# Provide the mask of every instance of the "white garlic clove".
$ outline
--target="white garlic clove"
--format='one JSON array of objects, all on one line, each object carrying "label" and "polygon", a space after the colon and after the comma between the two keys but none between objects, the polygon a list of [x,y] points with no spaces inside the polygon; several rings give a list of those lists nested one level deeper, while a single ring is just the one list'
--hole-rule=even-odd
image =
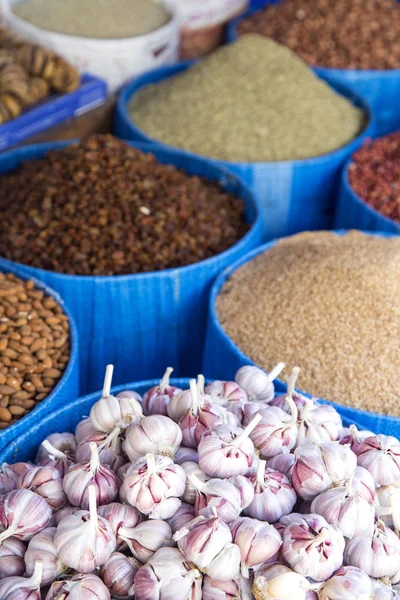
[{"label": "white garlic clove", "polygon": [[365,532],[347,541],[344,556],[347,565],[358,567],[371,577],[378,578],[386,577],[390,578],[394,576],[400,568],[400,540],[394,532],[385,525],[382,521],[378,519],[375,524],[373,533]]},{"label": "white garlic clove", "polygon": [[370,579],[364,572],[357,568],[349,566],[345,566],[340,568],[331,578],[326,581],[319,593],[319,600],[370,600],[372,593],[372,587]]},{"label": "white garlic clove", "polygon": [[126,556],[120,552],[115,552],[110,557],[106,563],[101,567],[100,572],[101,577],[113,597],[123,600],[129,600],[134,594],[134,578],[138,570],[142,564],[134,558]]},{"label": "white garlic clove", "polygon": [[166,521],[154,519],[140,523],[134,528],[123,527],[119,529],[119,536],[128,546],[133,556],[142,563],[148,562],[155,552],[161,548],[171,546],[172,540],[172,529]]},{"label": "white garlic clove", "polygon": [[262,522],[258,520],[245,517],[240,517],[231,524],[231,531],[233,540],[240,550],[241,554],[241,568],[243,577],[249,577],[249,569],[256,569],[268,561],[276,555],[282,544],[282,540],[281,536],[273,526],[266,522]]},{"label": "white garlic clove", "polygon": [[173,457],[182,440],[182,433],[178,425],[169,418],[161,415],[152,415],[154,416],[144,417],[139,424],[130,426],[127,430],[125,441],[123,446],[125,452],[132,463],[143,457],[147,454],[155,454]]},{"label": "white garlic clove", "polygon": [[285,454],[280,454],[268,460],[266,466],[279,472],[285,475],[291,483],[292,470],[295,463],[295,455],[292,453],[283,453]]},{"label": "white garlic clove", "polygon": [[341,417],[334,407],[327,405],[318,403],[315,399],[307,399],[304,407],[299,409],[298,419],[297,423],[298,431],[297,445],[299,446],[320,441],[336,441],[341,437],[343,430],[343,426]]},{"label": "white garlic clove", "polygon": [[287,477],[281,473],[272,469],[265,469],[266,465],[265,461],[259,461],[258,470],[256,474],[249,477],[250,481],[253,485],[254,497],[252,501],[245,511],[246,514],[254,518],[272,523],[278,521],[281,517],[290,513],[297,502],[297,495]]},{"label": "white garlic clove", "polygon": [[303,576],[292,571],[288,568],[280,564],[271,564],[264,567],[256,573],[253,586],[252,591],[256,600],[305,600],[310,589],[310,585],[307,579]]},{"label": "white garlic clove", "polygon": [[58,469],[49,465],[47,466],[32,467],[19,479],[18,488],[23,489],[29,489],[34,492],[43,497],[54,512],[59,509],[64,507],[68,504],[68,500],[63,488],[63,480]]},{"label": "white garlic clove", "polygon": [[241,555],[239,547],[235,544],[231,543],[226,545],[224,549],[219,553],[205,569],[206,574],[213,579],[218,579],[221,581],[229,581],[238,578],[240,574]]},{"label": "white garlic clove", "polygon": [[40,589],[42,578],[42,563],[37,560],[33,575],[28,578],[15,576],[13,577],[7,577],[1,580],[0,581],[0,596],[1,600],[41,600],[41,593]]},{"label": "white garlic clove", "polygon": [[52,584],[44,600],[111,600],[110,592],[100,578],[94,574],[77,574],[67,581],[57,581]]},{"label": "white garlic clove", "polygon": [[119,539],[119,531],[121,527],[131,528],[135,527],[144,520],[144,516],[135,508],[130,505],[114,502],[107,505],[98,507],[98,513],[100,517],[102,517],[108,521],[115,536],[118,544],[124,543],[120,537]]},{"label": "white garlic clove", "polygon": [[363,443],[357,448],[357,457],[358,465],[367,469],[372,475],[377,486],[386,486],[394,483],[400,480],[400,442],[394,437],[380,434],[365,439]]},{"label": "white garlic clove", "polygon": [[26,545],[18,539],[14,537],[9,537],[0,544],[0,580],[7,577],[22,576],[25,571],[25,565],[24,558],[26,550]]},{"label": "white garlic clove", "polygon": [[52,518],[52,512],[46,501],[39,495],[27,489],[20,489],[8,493],[0,498],[0,523],[3,529],[0,535],[0,544],[6,539],[12,536],[24,541],[28,541],[37,533],[50,525]]},{"label": "white garlic clove", "polygon": [[235,381],[247,393],[249,402],[255,401],[270,402],[274,397],[275,390],[273,382],[276,377],[278,377],[285,366],[283,363],[279,363],[268,374],[264,371],[254,366],[245,366],[240,368],[235,375]]},{"label": "white garlic clove", "polygon": [[240,495],[240,510],[242,511],[251,504],[254,498],[254,489],[252,484],[248,477],[241,475],[237,475],[239,476],[229,478],[228,481],[235,486],[238,491]]},{"label": "white garlic clove", "polygon": [[152,388],[144,394],[142,403],[144,415],[148,416],[157,414],[167,416],[167,408],[170,401],[174,396],[178,396],[182,391],[179,387],[171,386],[169,382],[170,376],[173,371],[172,367],[168,367],[165,372],[163,377],[161,380],[159,385]]},{"label": "white garlic clove", "polygon": [[40,532],[33,537],[29,543],[25,556],[26,574],[29,576],[33,575],[36,562],[40,560],[43,566],[42,583],[44,585],[52,583],[60,576],[68,572],[68,567],[60,560],[54,545],[54,538],[56,531],[56,527],[50,527]]},{"label": "white garlic clove", "polygon": [[216,580],[214,580],[207,576],[205,576],[203,581],[202,592],[202,600],[252,600],[253,597],[251,593],[251,585],[249,580],[242,577],[232,580],[223,582]]},{"label": "white garlic clove", "polygon": [[172,517],[168,519],[168,523],[172,529],[172,533],[174,534],[184,528],[186,524],[194,519],[196,515],[194,513],[194,507],[193,505],[182,502],[181,505],[176,512]]},{"label": "white garlic clove", "polygon": [[391,587],[390,583],[383,582],[375,579],[371,579],[372,589],[372,593],[371,600],[400,600],[400,596],[398,592]]}]

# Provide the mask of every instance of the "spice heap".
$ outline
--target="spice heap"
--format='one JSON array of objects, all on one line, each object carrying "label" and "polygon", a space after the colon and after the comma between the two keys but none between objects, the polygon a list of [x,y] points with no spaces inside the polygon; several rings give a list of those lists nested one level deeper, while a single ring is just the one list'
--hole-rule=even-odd
[{"label": "spice heap", "polygon": [[134,95],[130,107],[130,114],[134,123],[150,136],[170,145],[188,150],[216,159],[241,162],[283,161],[309,158],[329,153],[348,143],[359,134],[364,124],[365,115],[313,74],[305,64],[288,49],[262,36],[250,35],[241,38],[236,42],[220,49],[194,66],[174,77],[146,87]]},{"label": "spice heap", "polygon": [[369,69],[384,70],[400,68],[400,6],[396,0],[319,0],[285,0],[272,6],[268,5],[241,22],[238,27],[238,34],[258,33],[268,36],[290,48],[311,65],[343,69]]},{"label": "spice heap", "polygon": [[400,330],[400,278],[400,238],[387,239],[355,232],[340,236],[327,232],[302,233],[281,241],[274,247],[237,270],[223,288],[217,300],[217,311],[222,327],[243,352],[257,364],[269,370],[278,356],[288,363],[297,362],[305,372],[301,387],[311,394],[361,409],[400,416],[397,379],[400,366],[399,348]]},{"label": "spice heap", "polygon": [[287,395],[275,397],[273,379],[284,365],[278,365],[270,375],[254,367],[242,367],[233,381],[216,381],[204,387],[204,377],[190,381],[190,390],[182,390],[169,383],[170,368],[158,386],[147,391],[142,399],[136,392],[123,391],[117,397],[110,395],[112,368],[108,366],[102,398],[93,405],[89,416],[71,433],[52,434],[42,442],[34,463],[3,464],[0,474],[0,557],[0,595],[3,600],[89,598],[100,600],[116,598],[195,600],[251,600],[290,600],[399,599],[400,561],[399,517],[400,442],[395,438],[344,427],[335,409],[293,392],[299,369],[293,369]]},{"label": "spice heap", "polygon": [[116,39],[133,37],[149,33],[158,29],[167,23],[170,19],[168,12],[161,2],[150,0],[115,0],[111,3],[107,0],[27,0],[14,6],[13,11],[16,16],[27,21],[40,28],[58,33],[83,37],[105,39]]},{"label": "spice heap", "polygon": [[68,318],[54,299],[35,287],[33,282],[22,280],[11,274],[0,273],[0,430],[7,428],[35,408],[36,404],[44,400],[58,383],[69,360],[70,347]]},{"label": "spice heap", "polygon": [[172,166],[160,164],[153,155],[144,153],[109,135],[98,135],[62,150],[50,151],[45,158],[24,163],[15,171],[0,178],[0,254],[10,259],[37,267],[73,274],[94,275],[128,274],[184,266],[216,255],[232,246],[247,232],[248,226],[244,221],[244,202],[223,190],[219,184],[194,176],[190,176]]},{"label": "spice heap", "polygon": [[400,131],[366,144],[353,155],[353,162],[349,168],[348,174],[351,187],[362,199],[385,216],[400,223]]},{"label": "spice heap", "polygon": [[78,72],[65,60],[50,50],[26,42],[5,28],[0,27],[0,125],[19,116],[23,111],[36,104],[52,93],[64,93],[71,92],[78,88],[80,80]]}]

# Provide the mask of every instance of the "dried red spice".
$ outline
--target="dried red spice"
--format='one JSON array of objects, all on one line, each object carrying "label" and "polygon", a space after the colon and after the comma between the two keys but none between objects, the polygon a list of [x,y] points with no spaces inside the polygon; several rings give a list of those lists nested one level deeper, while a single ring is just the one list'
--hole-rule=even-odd
[{"label": "dried red spice", "polygon": [[400,223],[400,131],[367,143],[353,155],[353,162],[349,168],[349,180],[351,186],[358,196],[383,215]]}]

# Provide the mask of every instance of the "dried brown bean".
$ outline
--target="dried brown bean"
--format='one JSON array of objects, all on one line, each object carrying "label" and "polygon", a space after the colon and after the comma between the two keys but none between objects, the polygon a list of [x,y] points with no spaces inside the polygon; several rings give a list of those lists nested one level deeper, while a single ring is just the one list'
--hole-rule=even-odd
[{"label": "dried brown bean", "polygon": [[12,418],[12,414],[8,408],[0,407],[0,421],[7,422],[9,422],[11,419]]},{"label": "dried brown bean", "polygon": [[10,404],[8,408],[9,412],[14,416],[21,416],[25,414],[26,413],[26,409],[22,406],[21,406]]}]

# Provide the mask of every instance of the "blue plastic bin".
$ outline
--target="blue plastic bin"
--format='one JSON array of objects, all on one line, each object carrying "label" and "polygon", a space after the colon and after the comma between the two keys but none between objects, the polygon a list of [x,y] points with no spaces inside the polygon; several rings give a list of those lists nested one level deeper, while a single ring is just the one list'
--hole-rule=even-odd
[{"label": "blue plastic bin", "polygon": [[[156,377],[170,364],[175,367],[177,375],[186,374],[196,375],[201,367],[204,346],[209,294],[214,279],[227,266],[260,244],[262,239],[262,223],[254,195],[240,179],[223,168],[204,159],[189,156],[183,152],[177,152],[143,144],[131,144],[146,152],[153,152],[162,163],[171,164],[190,173],[218,181],[223,187],[243,199],[245,203],[247,221],[252,224],[251,229],[239,242],[221,254],[193,265],[158,272],[110,277],[106,276],[72,276],[21,265],[20,270],[28,275],[33,275],[59,292],[76,320],[80,341],[81,394],[101,388],[105,365],[111,363],[116,365],[114,380],[116,384],[135,379]],[[4,173],[17,167],[21,161],[42,157],[49,150],[64,147],[72,142],[64,142],[26,147],[0,155],[0,173]],[[15,265],[10,260],[3,264]]]},{"label": "blue plastic bin", "polygon": [[[313,70],[321,77],[339,85],[343,85],[367,101],[375,114],[376,122],[376,135],[382,135],[400,129],[400,111],[399,107],[400,97],[400,68],[386,71],[370,70],[336,69],[317,67]],[[233,42],[237,37],[237,26],[240,21],[248,17],[256,11],[270,4],[276,4],[281,0],[254,0],[251,4],[250,10],[229,22],[227,27],[226,42]]]},{"label": "blue plastic bin", "polygon": [[348,173],[352,161],[350,160],[345,166],[342,173],[341,182],[341,187],[337,209],[335,220],[335,229],[349,229],[353,228],[371,231],[376,231],[400,234],[400,224],[389,218],[381,214],[361,198],[356,193],[350,185]]},{"label": "blue plastic bin", "polygon": [[[69,432],[73,433],[78,423],[85,417],[89,415],[91,407],[101,396],[101,392],[96,392],[76,400],[68,406],[60,409],[44,418],[41,423],[33,425],[4,449],[0,454],[0,469],[3,462],[11,464],[15,462],[33,460],[35,457],[39,444],[49,435],[56,432]],[[160,379],[144,381],[119,386],[111,389],[111,393],[115,394],[127,389],[135,391],[142,395],[146,391],[152,387],[159,384]],[[171,379],[171,385],[187,389],[189,388],[189,379]],[[346,427],[352,423],[346,417],[342,420]],[[355,423],[359,429],[363,428]],[[233,372],[230,377],[235,377]]]},{"label": "blue plastic bin", "polygon": [[[353,141],[336,151],[320,157],[303,160],[269,163],[238,163],[213,160],[214,164],[220,164],[241,176],[254,191],[260,203],[264,225],[263,239],[266,241],[305,230],[328,229],[332,227],[339,188],[339,178],[342,165],[361,144],[363,140],[374,135],[375,127],[373,115],[366,102],[341,85],[333,82],[332,87],[364,110],[370,118],[363,132]],[[170,147],[148,136],[132,122],[128,110],[128,105],[134,94],[147,85],[159,82],[184,71],[195,62],[191,61],[151,71],[136,78],[123,89],[118,100],[115,114],[114,133],[121,138],[155,143],[160,149]],[[330,84],[330,77],[321,77]],[[189,153],[194,159],[199,155]]]},{"label": "blue plastic bin", "polygon": [[74,400],[79,392],[79,373],[78,338],[77,329],[73,318],[67,307],[60,296],[53,290],[35,278],[29,276],[15,265],[11,266],[0,258],[0,271],[6,273],[10,272],[24,279],[33,279],[37,288],[42,289],[47,295],[52,297],[62,306],[63,310],[68,317],[70,326],[70,359],[62,377],[57,385],[46,399],[41,402],[29,413],[17,422],[4,430],[0,430],[0,451],[7,447],[13,439],[20,435],[42,420],[45,416],[61,407],[66,407]]},{"label": "blue plastic bin", "polygon": [[[241,366],[255,364],[248,356],[244,354],[228,335],[220,324],[216,309],[216,299],[225,283],[236,270],[259,255],[272,248],[278,242],[275,240],[251,252],[247,256],[242,258],[233,265],[229,267],[218,277],[213,286],[210,297],[209,315],[205,351],[203,363],[203,371],[209,374],[214,379],[226,379],[231,373],[235,373]],[[350,421],[359,424],[364,428],[379,433],[397,436],[400,440],[400,418],[387,416],[352,408],[324,400],[334,406],[339,413]],[[278,379],[275,383],[276,390],[282,392],[286,391],[286,384]],[[384,237],[390,237],[394,234],[386,233],[378,233]],[[346,231],[335,231],[339,235],[344,235]],[[306,392],[300,392],[310,397]]]}]

